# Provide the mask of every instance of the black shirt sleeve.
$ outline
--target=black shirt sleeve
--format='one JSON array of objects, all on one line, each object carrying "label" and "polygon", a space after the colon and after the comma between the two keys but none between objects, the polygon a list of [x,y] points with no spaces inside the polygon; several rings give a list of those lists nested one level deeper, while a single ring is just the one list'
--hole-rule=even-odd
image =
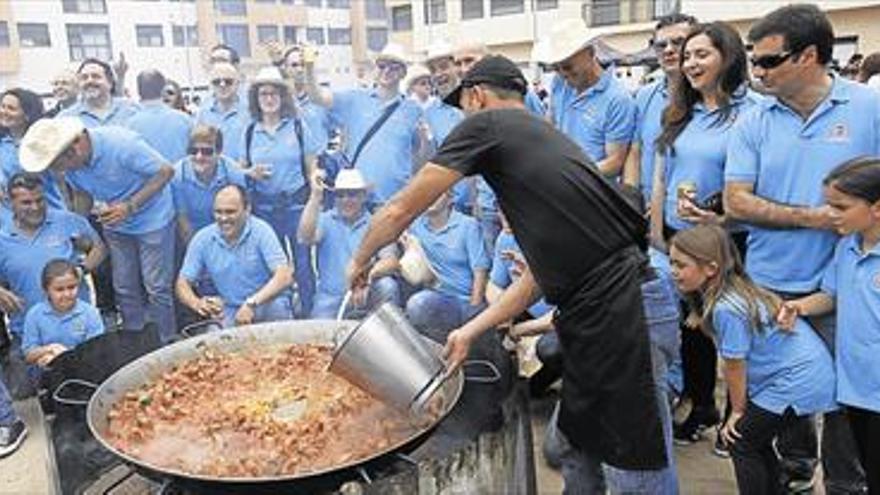
[{"label": "black shirt sleeve", "polygon": [[468,117],[452,130],[430,162],[452,169],[466,175],[473,175],[481,173],[492,160],[495,152],[500,143],[493,129],[491,112],[481,112]]}]

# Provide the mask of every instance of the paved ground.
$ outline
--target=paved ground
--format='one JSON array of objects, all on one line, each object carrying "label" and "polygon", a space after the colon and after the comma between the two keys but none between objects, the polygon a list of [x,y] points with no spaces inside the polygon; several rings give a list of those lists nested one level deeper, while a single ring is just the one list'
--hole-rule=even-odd
[{"label": "paved ground", "polygon": [[36,398],[15,403],[15,408],[28,427],[29,435],[19,450],[9,457],[0,460],[0,494],[29,495],[41,495],[49,493],[47,448],[48,443],[43,425],[43,418]]}]

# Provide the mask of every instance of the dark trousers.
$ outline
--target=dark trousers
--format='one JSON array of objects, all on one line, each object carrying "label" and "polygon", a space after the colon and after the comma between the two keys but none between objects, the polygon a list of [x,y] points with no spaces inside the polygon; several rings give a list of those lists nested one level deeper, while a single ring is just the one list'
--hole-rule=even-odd
[{"label": "dark trousers", "polygon": [[860,462],[866,473],[869,495],[880,495],[880,413],[859,408],[847,407],[846,412],[856,444]]},{"label": "dark trousers", "polygon": [[745,413],[735,426],[741,437],[730,447],[739,493],[745,495],[770,495],[782,493],[782,487],[780,483],[780,463],[773,445],[774,438],[790,424],[798,418],[790,407],[781,415],[764,409],[749,401]]},{"label": "dark trousers", "polygon": [[694,408],[702,411],[715,409],[714,392],[716,384],[717,352],[713,340],[700,330],[687,328],[682,325],[681,352],[684,382],[684,395],[692,399]]}]

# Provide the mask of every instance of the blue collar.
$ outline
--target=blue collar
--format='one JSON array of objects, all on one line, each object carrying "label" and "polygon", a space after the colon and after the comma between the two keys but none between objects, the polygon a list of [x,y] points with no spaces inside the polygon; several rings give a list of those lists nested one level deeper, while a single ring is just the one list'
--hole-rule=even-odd
[{"label": "blue collar", "polygon": [[331,216],[337,221],[341,224],[347,227],[351,230],[355,230],[366,224],[369,221],[370,217],[369,213],[364,209],[362,211],[359,217],[355,221],[350,224],[346,222],[346,221],[335,206],[331,211]]},{"label": "blue collar", "polygon": [[52,316],[61,317],[65,320],[79,315],[84,312],[83,302],[77,299],[73,307],[69,311],[62,313],[55,310],[48,298],[46,298],[45,305],[42,309],[43,314],[47,316]]},{"label": "blue collar", "polygon": [[233,249],[243,244],[252,232],[253,217],[250,214],[238,238],[234,244],[229,244],[223,236],[216,222],[212,224],[213,229],[212,234],[213,239],[227,249]]},{"label": "blue collar", "polygon": [[445,225],[438,229],[434,229],[431,224],[429,219],[427,216],[423,216],[424,227],[425,226],[427,230],[433,233],[438,234],[444,233],[452,229],[458,225],[462,219],[463,215],[457,211],[453,208],[449,217]]},{"label": "blue collar", "polygon": [[47,210],[42,224],[37,228],[32,237],[28,237],[25,233],[21,231],[13,214],[8,233],[12,237],[24,237],[32,240],[38,238],[43,231],[50,225],[55,223],[54,215],[50,215],[52,210],[47,207]]},{"label": "blue collar", "polygon": [[867,252],[862,251],[861,246],[861,235],[857,234],[851,234],[846,238],[844,247],[848,250],[853,253],[859,258],[865,258],[873,256],[880,256],[880,241],[876,244]]},{"label": "blue collar", "polygon": [[[229,174],[230,159],[224,155],[218,156],[218,162],[213,176],[207,185],[209,188],[218,184],[223,180],[227,178]],[[194,170],[191,156],[188,156],[183,159],[181,170],[181,180],[185,182],[189,182],[201,185],[205,185],[198,178]]]},{"label": "blue collar", "polygon": [[[823,99],[812,113],[817,114],[819,110],[827,104],[831,105],[848,102],[850,99],[850,84],[844,81],[839,77],[832,74],[831,76],[833,80],[831,90],[824,100]],[[768,108],[777,108],[790,111],[792,110],[777,97],[768,98]]]}]

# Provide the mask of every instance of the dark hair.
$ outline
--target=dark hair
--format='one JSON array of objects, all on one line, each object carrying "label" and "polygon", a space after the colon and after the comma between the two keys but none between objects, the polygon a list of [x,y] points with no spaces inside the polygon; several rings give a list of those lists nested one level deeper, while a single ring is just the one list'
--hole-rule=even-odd
[{"label": "dark hair", "polygon": [[29,191],[34,191],[38,189],[43,190],[43,185],[42,178],[39,174],[27,172],[19,172],[10,177],[6,185],[7,190],[7,194],[11,199],[12,195],[12,191],[16,189],[25,189]]},{"label": "dark hair", "polygon": [[227,50],[230,54],[230,63],[237,66],[240,62],[240,57],[237,51],[232,47],[222,43],[218,43],[210,49],[209,53],[219,50]]},{"label": "dark hair", "polygon": [[235,190],[238,194],[242,202],[245,209],[249,208],[250,202],[250,198],[245,188],[238,184],[230,183],[218,189],[214,195],[214,200],[223,191],[229,189]]},{"label": "dark hair", "polygon": [[262,110],[259,108],[258,95],[260,87],[265,86],[273,86],[279,89],[281,101],[280,113],[282,118],[293,116],[295,111],[293,101],[288,88],[285,84],[263,82],[261,83],[253,83],[250,87],[248,96],[250,113],[253,119],[258,122],[262,120]]},{"label": "dark hair", "polygon": [[[184,96],[182,90],[181,86],[175,81],[171,79],[166,79],[164,87],[173,86],[176,94],[173,104],[170,106],[173,108],[180,111],[187,112],[185,101],[187,101],[187,97]],[[164,88],[163,89],[163,98],[164,96]]]},{"label": "dark hair", "polygon": [[[17,98],[26,120],[25,131],[36,121],[43,117],[45,111],[42,97],[38,94],[29,90],[21,88],[12,88],[3,92],[0,98],[11,95]],[[3,129],[4,134],[9,129]]]},{"label": "dark hair", "polygon": [[141,99],[150,100],[158,99],[162,97],[162,92],[166,84],[166,80],[164,76],[160,71],[153,69],[149,69],[139,73],[137,77],[137,85],[138,93]]},{"label": "dark hair", "polygon": [[79,280],[80,276],[76,265],[65,259],[58,258],[50,260],[44,267],[41,273],[41,284],[43,289],[47,290],[50,283],[57,278],[72,273]]},{"label": "dark hair", "polygon": [[834,35],[833,26],[823,11],[813,4],[793,4],[782,7],[771,12],[753,24],[748,33],[748,40],[753,43],[757,42],[769,36],[780,35],[784,37],[784,50],[796,53],[800,52],[812,45],[816,46],[818,62],[822,65],[826,65],[831,62],[834,43]]},{"label": "dark hair", "polygon": [[865,83],[873,76],[880,73],[880,52],[876,52],[868,55],[861,62],[859,69],[859,81]]},{"label": "dark hair", "polygon": [[104,72],[106,77],[110,84],[110,90],[111,94],[116,94],[116,80],[114,72],[111,66],[106,62],[96,58],[86,58],[81,63],[77,70],[77,74],[81,73],[83,69],[86,65],[92,64],[100,66]]},{"label": "dark hair", "polygon": [[843,193],[866,201],[872,204],[880,200],[880,157],[871,157],[865,156],[849,160],[838,166],[827,175],[823,182],[825,186],[833,187]]},{"label": "dark hair", "polygon": [[[722,63],[718,82],[720,90],[719,111],[713,126],[728,122],[734,109],[730,99],[739,91],[744,91],[744,85],[748,80],[746,51],[738,32],[728,24],[717,21],[707,24],[699,24],[690,31],[681,46],[680,66],[684,63],[684,51],[690,40],[699,35],[706,35],[721,55]],[[663,129],[656,142],[661,152],[670,149],[674,154],[674,142],[692,119],[694,106],[702,99],[702,95],[689,84],[682,74],[678,84],[671,85],[673,90],[669,103],[664,110],[662,116]]]},{"label": "dark hair", "polygon": [[685,23],[691,26],[698,24],[698,20],[695,17],[688,14],[680,13],[672,13],[659,18],[655,26],[654,31],[657,31],[663,28],[679,24]]}]

